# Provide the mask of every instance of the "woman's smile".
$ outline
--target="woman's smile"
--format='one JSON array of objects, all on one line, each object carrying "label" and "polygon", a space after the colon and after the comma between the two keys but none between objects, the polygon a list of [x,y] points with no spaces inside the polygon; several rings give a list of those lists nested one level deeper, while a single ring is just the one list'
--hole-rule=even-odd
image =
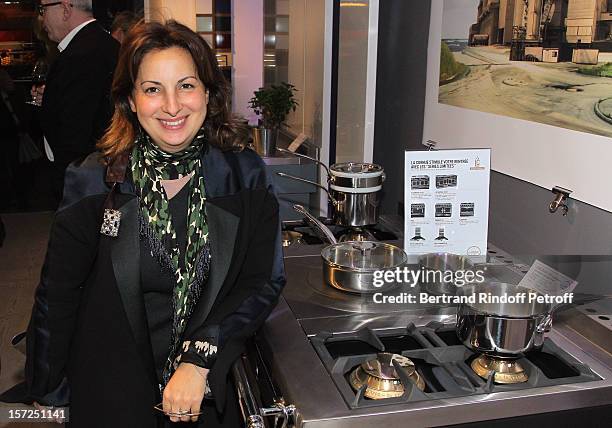
[{"label": "woman's smile", "polygon": [[183,129],[184,126],[186,122],[187,117],[186,116],[181,118],[168,120],[160,119],[159,120],[164,128],[168,130],[178,130]]}]

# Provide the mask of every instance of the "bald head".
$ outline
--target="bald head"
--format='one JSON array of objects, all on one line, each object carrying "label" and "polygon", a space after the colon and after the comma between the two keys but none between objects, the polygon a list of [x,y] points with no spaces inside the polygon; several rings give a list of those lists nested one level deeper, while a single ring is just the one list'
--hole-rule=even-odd
[{"label": "bald head", "polygon": [[[41,0],[40,4],[44,7],[43,12],[43,26],[51,40],[59,43],[68,33],[81,24],[93,18],[92,9],[92,0],[63,0],[58,4],[51,0]],[[50,6],[44,8],[45,4],[53,4]]]}]

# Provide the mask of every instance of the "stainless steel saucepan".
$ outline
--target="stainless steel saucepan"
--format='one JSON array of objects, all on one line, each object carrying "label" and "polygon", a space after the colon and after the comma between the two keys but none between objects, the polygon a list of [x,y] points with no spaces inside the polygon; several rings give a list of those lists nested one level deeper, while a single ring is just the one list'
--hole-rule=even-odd
[{"label": "stainless steel saucepan", "polygon": [[[330,230],[326,226],[313,216],[301,205],[293,205],[295,210],[305,216],[308,222],[318,230],[322,238],[331,244],[321,251],[324,281],[329,285],[343,291],[362,294],[368,294],[378,292],[383,292],[395,287],[395,283],[382,281],[385,272],[394,271],[399,267],[403,267],[407,262],[407,255],[401,248],[387,243],[371,241],[349,241],[338,243]],[[375,276],[383,283],[378,286]]]},{"label": "stainless steel saucepan", "polygon": [[452,272],[473,270],[474,266],[467,256],[448,253],[430,253],[420,256],[418,261],[423,270],[426,279],[421,281],[421,285],[423,285],[427,293],[435,295],[455,295],[457,292],[457,285],[453,282],[448,282],[444,281],[444,273],[448,271]]},{"label": "stainless steel saucepan", "polygon": [[317,159],[284,149],[276,148],[281,152],[312,160],[322,166],[327,174],[327,186],[282,172],[276,174],[282,177],[308,183],[318,187],[326,192],[333,206],[332,218],[335,224],[350,227],[360,227],[377,224],[380,197],[379,193],[386,178],[385,172],[381,166],[369,163],[351,162],[334,164],[328,167]]},{"label": "stainless steel saucepan", "polygon": [[494,303],[487,299],[480,303],[478,298],[474,304],[460,304],[458,309],[456,329],[458,337],[465,346],[477,352],[499,357],[513,358],[519,356],[532,349],[541,347],[544,341],[544,334],[551,330],[553,305],[535,301],[530,303],[527,297],[530,293],[538,295],[534,290],[507,283],[488,283],[464,287],[463,291],[467,295],[482,293],[492,296],[493,299],[504,296],[518,297],[526,295],[524,302]]}]

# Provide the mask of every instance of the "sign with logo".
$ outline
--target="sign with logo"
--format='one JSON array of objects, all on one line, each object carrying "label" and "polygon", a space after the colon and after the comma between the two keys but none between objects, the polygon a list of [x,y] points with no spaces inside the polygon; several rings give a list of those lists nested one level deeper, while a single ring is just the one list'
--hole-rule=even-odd
[{"label": "sign with logo", "polygon": [[490,149],[479,149],[467,150],[405,151],[405,208],[404,249],[409,254],[420,254],[442,252],[474,256],[486,256],[489,205],[490,161]]}]

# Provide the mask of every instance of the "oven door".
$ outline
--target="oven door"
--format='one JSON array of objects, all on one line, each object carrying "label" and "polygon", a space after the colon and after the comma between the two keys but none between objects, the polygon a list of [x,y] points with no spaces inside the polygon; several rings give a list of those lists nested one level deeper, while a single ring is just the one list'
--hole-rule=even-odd
[{"label": "oven door", "polygon": [[247,352],[235,361],[232,367],[232,374],[244,423],[245,428],[295,428],[295,406],[285,404],[284,400],[280,394],[271,377],[269,369],[255,341],[251,341],[247,348]]}]

